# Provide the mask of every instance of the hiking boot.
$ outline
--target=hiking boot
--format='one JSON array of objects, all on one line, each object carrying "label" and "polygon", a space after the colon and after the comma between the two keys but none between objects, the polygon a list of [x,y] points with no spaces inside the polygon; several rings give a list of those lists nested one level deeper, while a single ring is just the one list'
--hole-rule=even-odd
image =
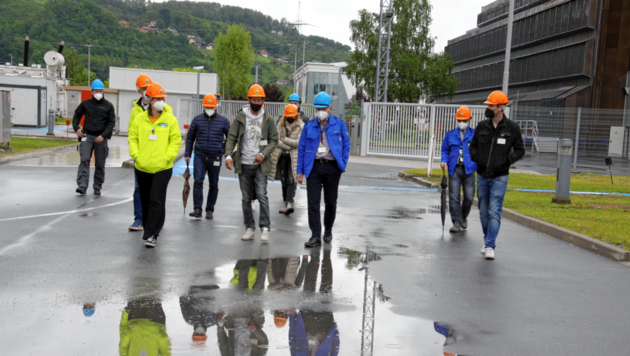
[{"label": "hiking boot", "polygon": [[94,190],[94,195],[99,196],[101,195],[101,190]]},{"label": "hiking boot", "polygon": [[319,237],[311,237],[308,242],[307,242],[303,245],[308,248],[320,247],[321,245],[321,241]]},{"label": "hiking boot", "polygon": [[135,220],[133,224],[128,228],[131,231],[143,231],[143,225],[141,220]]},{"label": "hiking boot", "polygon": [[486,249],[487,251],[485,244],[484,245],[481,250],[481,254],[484,255],[486,254]]},{"label": "hiking boot", "polygon": [[202,218],[202,214],[201,210],[194,210],[193,212],[189,213],[189,216],[196,218]]},{"label": "hiking boot", "polygon": [[279,210],[280,215],[281,214],[287,214],[289,204],[288,203],[286,204],[285,205],[282,209]]},{"label": "hiking boot", "polygon": [[254,239],[255,233],[255,229],[252,229],[248,228],[245,233],[241,238],[241,240],[246,241],[250,241]]},{"label": "hiking boot", "polygon": [[485,257],[488,260],[494,260],[495,258],[495,253],[493,248],[486,248]]},{"label": "hiking boot", "polygon": [[213,213],[212,211],[208,211],[207,213],[206,211],[206,219],[213,219]]},{"label": "hiking boot", "polygon": [[155,236],[152,236],[148,238],[145,243],[145,247],[155,248],[156,246],[157,240]]},{"label": "hiking boot", "polygon": [[289,216],[291,214],[294,212],[294,208],[291,203],[287,203],[287,205],[285,215]]},{"label": "hiking boot", "polygon": [[80,194],[81,195],[85,195],[86,193],[86,189],[84,188],[80,188],[80,187],[76,189],[76,193]]},{"label": "hiking boot", "polygon": [[326,230],[323,237],[324,242],[328,244],[331,243],[331,242],[333,238],[332,231],[330,230]]},{"label": "hiking boot", "polygon": [[461,228],[465,230],[465,228],[466,230],[468,226],[467,219],[463,219],[465,220],[461,223]]},{"label": "hiking boot", "polygon": [[459,221],[455,221],[453,225],[450,229],[450,233],[457,233],[462,231],[461,224]]},{"label": "hiking boot", "polygon": [[262,227],[261,241],[265,242],[269,241],[270,237],[270,229],[266,227],[264,227],[263,229]]}]

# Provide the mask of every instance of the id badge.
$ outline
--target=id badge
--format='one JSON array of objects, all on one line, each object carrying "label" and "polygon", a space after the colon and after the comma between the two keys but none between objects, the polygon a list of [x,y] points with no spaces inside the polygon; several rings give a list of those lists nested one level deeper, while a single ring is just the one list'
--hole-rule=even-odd
[{"label": "id badge", "polygon": [[83,142],[87,142],[87,137],[84,136],[81,140]]},{"label": "id badge", "polygon": [[220,167],[221,163],[220,161],[214,161],[213,166],[218,167]]},{"label": "id badge", "polygon": [[157,141],[158,137],[156,134],[152,134],[150,135],[149,136],[149,140],[153,141]]},{"label": "id badge", "polygon": [[506,139],[504,138],[498,138],[497,140],[497,144],[501,144],[502,145],[506,144]]},{"label": "id badge", "polygon": [[319,147],[318,149],[318,153],[326,153],[327,151],[326,147]]},{"label": "id badge", "polygon": [[261,140],[260,143],[261,146],[264,146],[268,145],[268,141],[266,140]]}]

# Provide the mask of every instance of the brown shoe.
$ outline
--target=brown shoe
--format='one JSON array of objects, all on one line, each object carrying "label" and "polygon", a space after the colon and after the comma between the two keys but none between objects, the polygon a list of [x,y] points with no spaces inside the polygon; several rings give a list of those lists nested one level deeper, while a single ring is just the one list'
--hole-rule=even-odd
[{"label": "brown shoe", "polygon": [[287,203],[285,215],[289,216],[291,214],[294,212],[294,209],[291,203]]},{"label": "brown shoe", "polygon": [[290,204],[285,204],[285,207],[279,210],[279,213],[282,214],[287,214],[288,209]]}]

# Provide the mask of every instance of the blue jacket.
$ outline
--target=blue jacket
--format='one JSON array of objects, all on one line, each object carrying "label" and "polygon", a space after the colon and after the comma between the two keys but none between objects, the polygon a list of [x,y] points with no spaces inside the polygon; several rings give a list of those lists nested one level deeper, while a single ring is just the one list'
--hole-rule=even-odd
[{"label": "blue jacket", "polygon": [[[302,316],[299,314],[291,314],[289,318],[289,340],[291,356],[309,356],[308,343],[308,338],[304,322]],[[334,324],[323,341],[320,345],[315,354],[317,356],[337,356],[339,353],[340,344],[339,333],[336,324]],[[317,121],[316,119],[312,121]]]},{"label": "blue jacket", "polygon": [[447,163],[448,167],[448,174],[453,176],[459,154],[460,145],[463,148],[463,157],[466,174],[469,174],[477,170],[477,164],[471,160],[469,146],[474,134],[474,129],[469,127],[464,137],[463,146],[459,131],[459,127],[447,132],[442,143],[441,154],[441,162]]},{"label": "blue jacket", "polygon": [[194,151],[196,155],[201,157],[214,156],[223,156],[225,152],[225,143],[224,139],[227,135],[230,129],[230,121],[225,117],[216,113],[210,118],[204,113],[197,116],[193,119],[186,137],[186,144],[185,157],[191,157],[194,143]]},{"label": "blue jacket", "polygon": [[[308,177],[313,167],[320,140],[321,130],[318,119],[312,119],[304,125],[298,148],[298,158],[296,174],[303,174]],[[350,148],[350,140],[347,127],[344,121],[330,114],[325,133],[329,146],[339,168],[344,172],[349,158]]]}]

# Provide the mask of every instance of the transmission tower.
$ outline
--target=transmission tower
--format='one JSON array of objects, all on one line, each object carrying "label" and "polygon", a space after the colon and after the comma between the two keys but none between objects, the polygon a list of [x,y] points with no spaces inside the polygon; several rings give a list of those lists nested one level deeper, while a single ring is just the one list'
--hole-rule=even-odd
[{"label": "transmission tower", "polygon": [[368,266],[370,259],[370,253],[368,248],[366,246],[365,264],[361,269],[365,270],[364,285],[363,318],[362,325],[361,356],[372,356],[373,352],[375,317],[376,295],[377,283],[376,281],[368,277]]},{"label": "transmission tower", "polygon": [[393,0],[381,0],[380,5],[380,15],[372,14],[379,20],[378,39],[377,68],[375,95],[375,102],[387,102],[388,79],[389,71],[391,28],[391,24],[393,17],[393,13],[392,6]]}]

